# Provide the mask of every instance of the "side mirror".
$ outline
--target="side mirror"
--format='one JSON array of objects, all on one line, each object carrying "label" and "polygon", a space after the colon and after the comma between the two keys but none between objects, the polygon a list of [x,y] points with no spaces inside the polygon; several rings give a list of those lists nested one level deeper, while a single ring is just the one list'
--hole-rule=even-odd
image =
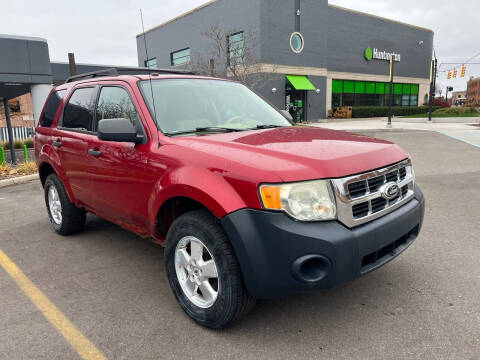
[{"label": "side mirror", "polygon": [[285,110],[280,110],[280,112],[286,119],[292,123],[293,123],[293,118],[289,111]]},{"label": "side mirror", "polygon": [[143,140],[141,136],[138,136],[137,132],[135,128],[129,120],[124,118],[118,118],[114,119],[104,119],[99,121],[98,126],[97,133],[98,131],[98,137],[100,140],[116,142],[126,142],[139,143]]}]

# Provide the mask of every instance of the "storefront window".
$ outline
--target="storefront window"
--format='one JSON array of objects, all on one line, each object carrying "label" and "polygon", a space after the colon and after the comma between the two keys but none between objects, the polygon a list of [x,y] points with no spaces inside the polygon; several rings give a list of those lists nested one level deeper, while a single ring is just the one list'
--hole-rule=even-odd
[{"label": "storefront window", "polygon": [[[347,80],[338,80],[334,79],[332,82],[332,108],[343,106],[389,106],[390,83],[380,82],[359,81]],[[401,84],[397,83],[393,85],[393,106],[418,106],[418,96],[419,84]]]}]

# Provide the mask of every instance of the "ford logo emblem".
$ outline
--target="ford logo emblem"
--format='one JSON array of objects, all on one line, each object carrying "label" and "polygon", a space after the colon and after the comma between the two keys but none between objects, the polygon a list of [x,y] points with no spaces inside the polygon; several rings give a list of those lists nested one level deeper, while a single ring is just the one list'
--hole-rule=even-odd
[{"label": "ford logo emblem", "polygon": [[395,198],[399,195],[400,190],[399,186],[395,183],[391,182],[386,184],[381,187],[380,191],[383,197],[388,200],[391,200]]}]

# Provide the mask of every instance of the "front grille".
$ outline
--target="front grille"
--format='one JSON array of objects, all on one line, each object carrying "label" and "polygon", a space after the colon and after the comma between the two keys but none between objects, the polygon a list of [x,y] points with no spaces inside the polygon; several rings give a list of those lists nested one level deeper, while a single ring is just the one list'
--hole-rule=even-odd
[{"label": "front grille", "polygon": [[397,182],[398,180],[398,171],[393,171],[395,172],[391,172],[387,174],[386,175],[386,182]]},{"label": "front grille", "polygon": [[367,190],[367,182],[365,181],[359,181],[361,182],[352,183],[348,185],[348,187],[349,193],[351,198],[354,198],[362,196],[366,194]]},{"label": "front grille", "polygon": [[372,212],[373,213],[375,213],[384,209],[387,203],[387,200],[381,197],[371,200]]},{"label": "front grille", "polygon": [[383,185],[385,181],[385,177],[382,175],[383,176],[378,176],[374,178],[368,180],[368,182],[369,190],[372,192],[376,191]]},{"label": "front grille", "polygon": [[[413,198],[413,182],[414,178],[410,160],[406,160],[388,167],[357,175],[346,178],[331,180],[336,192],[338,217],[341,222],[350,227],[356,226],[379,217],[393,210],[399,206]],[[389,199],[388,194],[383,193],[384,184],[393,183],[398,185],[400,190],[394,198]]]},{"label": "front grille", "polygon": [[369,207],[368,203],[364,202],[353,206],[352,209],[352,211],[354,218],[359,218],[368,215],[369,211]]},{"label": "front grille", "polygon": [[[355,199],[368,194],[378,192],[381,186],[387,183],[393,182],[398,183],[399,179],[406,176],[406,167],[402,167],[389,172],[384,175],[374,177],[369,179],[351,183],[348,186],[349,194],[351,199]],[[408,191],[408,185],[401,188],[397,196],[388,200],[382,197],[378,197],[352,206],[352,214],[353,218],[358,219],[367,216],[371,213],[376,213],[396,203],[400,199],[405,196]]]}]

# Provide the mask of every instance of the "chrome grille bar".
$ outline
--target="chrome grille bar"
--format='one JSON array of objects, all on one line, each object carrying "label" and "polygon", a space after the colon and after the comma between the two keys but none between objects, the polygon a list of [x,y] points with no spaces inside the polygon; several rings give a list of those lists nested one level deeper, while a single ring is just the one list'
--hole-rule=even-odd
[{"label": "chrome grille bar", "polygon": [[[339,221],[351,228],[373,220],[385,215],[396,209],[411,200],[414,196],[414,175],[410,159],[408,159],[381,169],[344,178],[331,180],[335,193],[337,204],[337,212]],[[383,197],[382,193],[379,191],[382,185],[388,183],[388,175],[396,172],[396,181],[391,181],[399,186],[400,192],[398,197],[390,200],[386,199],[385,207],[375,212],[372,211],[372,200]],[[351,197],[349,191],[349,185],[362,182],[365,181],[366,185],[365,193],[360,196]],[[356,205],[365,203],[368,205],[368,212],[366,215],[355,217],[352,209]],[[376,188],[378,189],[371,192],[369,180],[383,176],[383,181],[381,185]],[[401,180],[401,169],[405,169],[405,177]],[[407,186],[407,191],[403,194],[403,190]]]}]

